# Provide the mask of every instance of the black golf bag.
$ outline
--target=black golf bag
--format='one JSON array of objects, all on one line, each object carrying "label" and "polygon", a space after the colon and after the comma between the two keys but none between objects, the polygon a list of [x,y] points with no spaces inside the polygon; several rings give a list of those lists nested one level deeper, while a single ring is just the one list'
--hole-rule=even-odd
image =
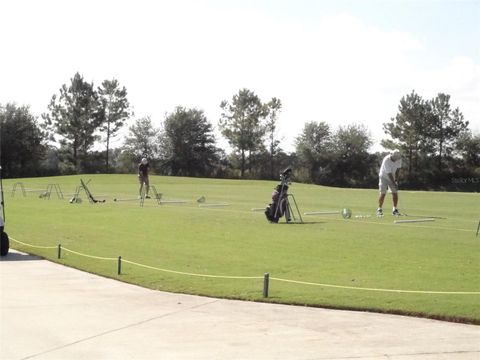
[{"label": "black golf bag", "polygon": [[270,222],[277,223],[281,217],[285,215],[288,223],[290,220],[290,210],[288,198],[289,195],[288,192],[290,178],[292,174],[292,169],[288,166],[280,175],[280,184],[276,186],[272,194],[272,202],[266,208],[265,213],[266,217]]},{"label": "black golf bag", "polygon": [[272,201],[266,208],[265,213],[266,217],[269,221],[274,223],[278,223],[279,219],[285,215],[288,211],[288,185],[280,184],[277,185],[272,194]]}]

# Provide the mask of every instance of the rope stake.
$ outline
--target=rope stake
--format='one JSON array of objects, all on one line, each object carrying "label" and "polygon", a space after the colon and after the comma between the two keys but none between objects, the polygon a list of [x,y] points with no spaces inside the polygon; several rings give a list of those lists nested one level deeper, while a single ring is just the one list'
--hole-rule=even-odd
[{"label": "rope stake", "polygon": [[121,262],[122,258],[120,255],[118,258],[118,275],[121,275]]},{"label": "rope stake", "polygon": [[264,279],[263,296],[264,298],[268,298],[269,292],[269,273],[265,273],[264,275]]}]

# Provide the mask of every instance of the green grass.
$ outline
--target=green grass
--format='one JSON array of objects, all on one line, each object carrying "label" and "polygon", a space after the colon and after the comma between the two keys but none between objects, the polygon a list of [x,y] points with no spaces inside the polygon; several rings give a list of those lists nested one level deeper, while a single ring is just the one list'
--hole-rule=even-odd
[{"label": "green grass", "polygon": [[[175,205],[158,205],[150,199],[142,209],[137,202],[113,202],[113,198],[136,197],[138,189],[136,175],[85,175],[83,180],[92,179],[89,186],[94,195],[107,195],[107,203],[90,205],[84,195],[82,204],[70,204],[67,199],[59,200],[53,192],[50,200],[40,200],[37,193],[30,192],[23,198],[18,190],[11,198],[12,184],[21,180],[26,188],[43,189],[50,183],[59,183],[63,192],[72,194],[79,183],[80,176],[4,180],[4,187],[7,215],[7,230],[11,238],[38,246],[55,246],[59,244],[71,250],[95,256],[124,259],[154,267],[198,274],[255,277],[259,279],[230,279],[190,276],[159,271],[123,263],[121,275],[117,275],[117,262],[93,259],[66,252],[58,261],[56,249],[35,248],[11,242],[13,248],[81,269],[154,289],[219,297],[406,314],[480,324],[480,295],[397,293],[335,288],[271,280],[269,299],[262,298],[263,274],[269,272],[270,277],[351,287],[423,291],[480,292],[480,237],[475,236],[479,215],[479,193],[400,192],[400,209],[411,214],[447,217],[434,222],[394,225],[392,215],[379,219],[373,216],[378,195],[376,190],[344,189],[298,184],[290,186],[302,211],[339,210],[345,207],[352,209],[353,215],[370,214],[370,218],[343,220],[340,215],[304,216],[305,225],[268,224],[262,212],[252,212],[250,208],[266,206],[276,182],[202,179],[152,176],[151,181],[166,199],[185,199],[190,203]],[[195,200],[203,194],[208,203],[230,203],[226,208],[199,208]],[[385,210],[390,209],[391,197],[387,195]]]}]

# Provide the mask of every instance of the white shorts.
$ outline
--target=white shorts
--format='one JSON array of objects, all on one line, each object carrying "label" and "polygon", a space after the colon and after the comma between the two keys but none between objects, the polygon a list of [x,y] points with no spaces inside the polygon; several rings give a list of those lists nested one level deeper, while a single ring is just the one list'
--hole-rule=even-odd
[{"label": "white shorts", "polygon": [[386,194],[388,187],[388,190],[392,193],[396,193],[398,192],[398,188],[397,185],[388,178],[380,177],[379,180],[379,190],[381,194]]}]

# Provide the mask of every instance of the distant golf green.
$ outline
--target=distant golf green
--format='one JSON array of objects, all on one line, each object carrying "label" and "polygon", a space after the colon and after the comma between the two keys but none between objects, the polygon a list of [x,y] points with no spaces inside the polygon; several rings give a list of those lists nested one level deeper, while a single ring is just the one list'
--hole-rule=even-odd
[{"label": "distant golf green", "polygon": [[[271,193],[277,182],[209,179],[151,176],[150,181],[162,195],[162,200],[186,200],[188,203],[167,203],[160,205],[153,199],[146,200],[142,208],[137,199],[138,186],[136,175],[85,175],[44,178],[15,179],[3,180],[6,209],[6,230],[11,238],[11,247],[80,269],[154,289],[218,297],[405,314],[480,324],[480,236],[475,237],[480,216],[480,193],[419,192],[401,191],[399,209],[407,214],[421,217],[437,217],[431,222],[393,224],[396,219],[390,215],[391,196],[387,195],[384,218],[375,217],[377,190],[345,189],[293,183],[290,189],[295,196],[305,224],[285,224],[283,217],[278,225],[268,223],[263,213],[251,209],[264,207],[271,200]],[[84,180],[95,197],[106,199],[105,203],[90,204],[84,192],[79,193],[83,202],[73,204],[68,201],[80,184],[80,177]],[[303,212],[326,211],[339,211],[344,208],[352,209],[352,219],[343,219],[340,214],[306,216]],[[59,200],[54,190],[48,200],[39,197],[50,184],[58,184],[66,196]],[[269,298],[263,298],[263,275],[270,273]],[[205,196],[205,204],[229,204],[221,207],[200,207],[196,200]],[[19,183],[13,197],[11,193],[14,185],[21,182],[27,192],[23,197]],[[123,259],[121,275],[117,274],[117,260],[120,255]],[[57,244],[63,247],[61,259],[57,259]],[[406,216],[399,219],[419,219],[413,216]]]}]

